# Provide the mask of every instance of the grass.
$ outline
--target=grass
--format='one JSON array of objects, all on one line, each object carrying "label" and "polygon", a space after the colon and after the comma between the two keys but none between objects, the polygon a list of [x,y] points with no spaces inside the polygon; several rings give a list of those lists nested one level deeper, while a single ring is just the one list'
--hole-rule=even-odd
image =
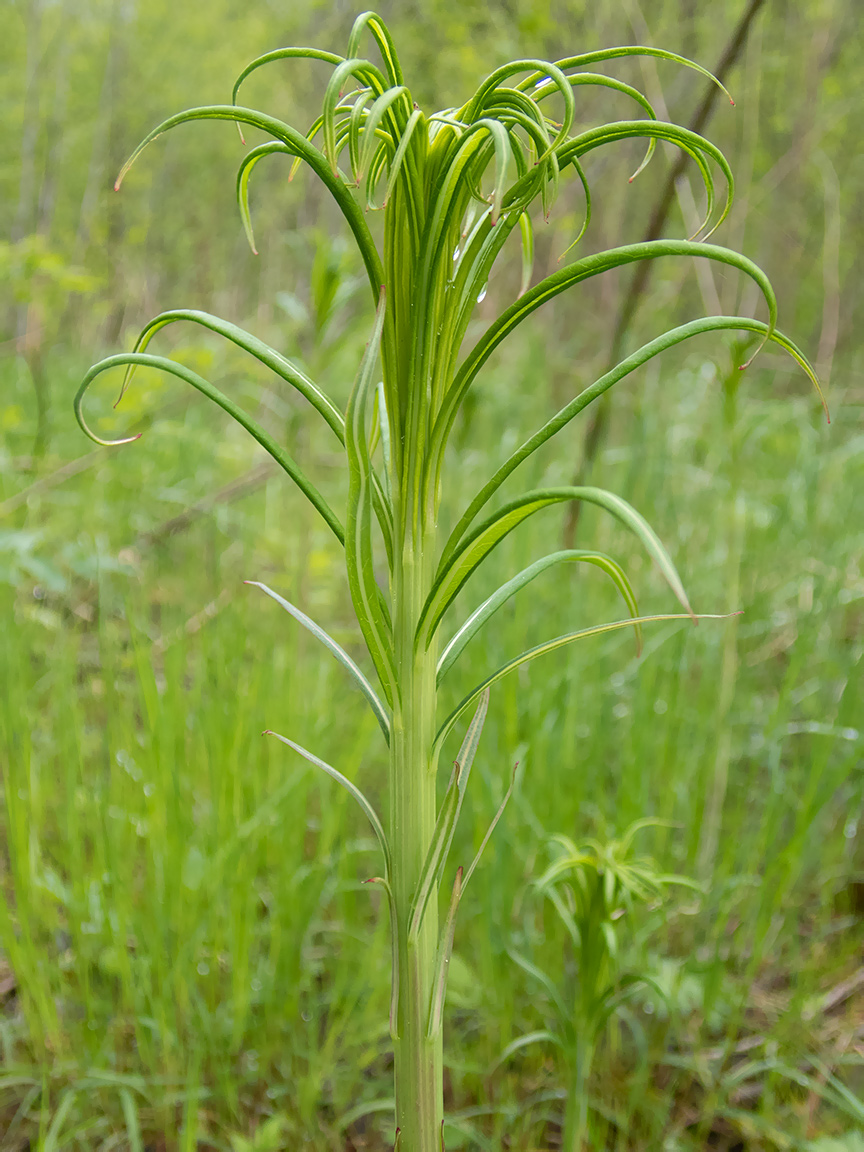
[{"label": "grass", "polygon": [[[5,518],[4,533],[18,534],[17,570],[6,534],[2,668],[5,873],[4,1147],[61,1139],[65,1147],[239,1147],[274,1116],[284,1121],[272,1147],[382,1148],[390,1127],[385,908],[362,882],[377,866],[368,827],[338,786],[279,757],[258,734],[276,724],[352,773],[361,766],[375,798],[386,778],[374,720],[338,665],[240,581],[259,576],[334,627],[349,651],[359,648],[334,545],[273,478],[242,502],[218,506],[178,533],[148,544],[146,535],[214,487],[255,466],[259,450],[221,428],[220,460],[211,451],[216,422],[201,403],[182,401],[141,444],[37,494]],[[854,408],[840,406],[829,437],[808,399],[783,395],[785,379],[757,369],[747,377],[735,427],[744,504],[737,677],[728,713],[729,779],[705,898],[685,897],[639,918],[625,960],[663,985],[669,1002],[646,994],[631,1003],[598,1053],[589,1092],[596,1140],[634,1148],[795,1147],[860,1128],[860,992],[820,1007],[860,967],[862,630],[861,447]],[[660,626],[636,661],[631,638],[601,637],[510,677],[493,697],[454,854],[472,856],[519,760],[515,798],[471,884],[458,926],[447,1012],[447,1148],[536,1148],[555,1144],[563,1116],[564,1074],[535,1046],[497,1063],[509,1043],[544,1026],[549,1007],[510,957],[527,885],[545,866],[537,850],[551,833],[617,832],[647,813],[677,825],[641,835],[664,870],[697,875],[715,769],[723,625]],[[613,445],[602,460],[605,482],[640,506],[666,538],[698,608],[725,606],[730,489],[720,459],[721,380],[711,364],[695,353],[658,373],[644,372],[619,399]],[[578,627],[614,607],[600,573],[546,573],[536,601],[507,604],[479,651],[467,648],[452,702],[491,661],[507,659],[556,612]],[[525,366],[554,358],[538,329],[525,337],[451,461],[470,482],[498,457],[502,427],[517,443],[541,399],[517,388]],[[291,422],[301,461],[336,488],[325,445],[302,413],[269,405],[261,419]],[[535,960],[562,980],[563,941],[551,921],[530,943]],[[502,570],[516,572],[556,513],[501,551]],[[33,481],[13,467],[27,442],[8,434],[1,500]],[[537,482],[557,483],[572,467],[566,445],[535,464]],[[585,528],[600,547],[627,551],[623,533],[599,520]],[[57,433],[55,466],[82,451],[70,429]],[[639,570],[645,611],[662,602],[660,580]],[[7,376],[4,396],[28,412],[25,384]],[[219,379],[234,368],[215,354]]]}]

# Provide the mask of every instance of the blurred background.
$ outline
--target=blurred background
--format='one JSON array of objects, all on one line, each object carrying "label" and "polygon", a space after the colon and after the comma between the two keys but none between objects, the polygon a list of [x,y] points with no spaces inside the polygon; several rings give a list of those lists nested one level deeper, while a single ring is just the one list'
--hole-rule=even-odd
[{"label": "blurred background", "polygon": [[[230,124],[186,125],[150,146],[115,195],[113,179],[137,141],[174,110],[230,100],[233,80],[248,61],[273,47],[305,43],[343,52],[356,10],[345,2],[2,0],[4,147],[0,161],[0,759],[3,775],[0,929],[0,1146],[4,1149],[381,1149],[392,1145],[385,910],[360,882],[378,867],[365,825],[343,795],[258,734],[272,727],[300,741],[379,796],[386,763],[374,723],[336,663],[243,579],[263,579],[360,651],[338,551],[253,441],[178,381],[141,370],[115,412],[119,378],[100,377],[87,408],[100,436],[145,435],[122,449],[96,448],[75,425],[71,398],[91,362],[131,346],[144,322],[169,307],[204,308],[244,326],[295,360],[344,404],[373,315],[356,254],[319,186],[276,156],[256,169],[251,199],[259,256],[251,255],[235,205],[234,178],[244,148]],[[860,335],[864,93],[857,0],[648,0],[589,6],[580,0],[382,2],[414,97],[426,111],[460,105],[497,64],[633,42],[666,47],[722,74],[736,107],[692,71],[648,57],[600,66],[646,92],[660,116],[699,128],[724,150],[736,177],[736,206],[713,241],[742,251],[768,272],[778,294],[781,326],[817,364],[832,414],[830,428],[804,375],[777,351],[764,351],[743,375],[747,344],[705,335],[645,366],[526,469],[537,484],[589,477],[632,501],[667,543],[698,612],[743,611],[729,621],[654,627],[639,658],[623,633],[555,653],[502,683],[493,698],[457,848],[470,858],[519,763],[514,798],[463,903],[446,1016],[447,1148],[559,1148],[566,1073],[548,1039],[556,996],[575,1004],[580,958],[561,918],[537,888],[555,833],[608,843],[641,817],[665,821],[639,832],[632,850],[701,885],[612,917],[619,973],[645,979],[609,1019],[589,1088],[593,1148],[864,1150],[864,829],[859,828],[864,780],[864,354]],[[550,303],[482,373],[455,435],[443,519],[452,520],[497,462],[622,352],[700,313],[762,314],[760,301],[733,271],[660,260],[646,277],[616,271]],[[658,235],[689,236],[704,202],[698,175],[663,149],[632,185],[642,148],[629,142],[586,158],[595,203],[582,253]],[[341,460],[298,402],[234,348],[176,324],[152,346],[206,375],[277,435],[334,501],[342,498]],[[485,644],[469,649],[443,704],[532,642],[621,613],[599,575],[560,573],[507,606]],[[498,580],[575,536],[624,558],[644,612],[673,610],[659,579],[617,528],[587,512],[577,525],[551,513],[499,548]],[[315,117],[329,70],[322,64],[278,62],[248,80],[242,99],[305,130]],[[535,279],[552,271],[582,225],[582,186],[566,181],[547,225],[537,219]],[[515,296],[521,267],[518,245],[504,255],[478,312],[478,334]],[[579,89],[584,126],[633,115],[621,94]],[[493,589],[480,574],[460,599],[466,613]]]}]

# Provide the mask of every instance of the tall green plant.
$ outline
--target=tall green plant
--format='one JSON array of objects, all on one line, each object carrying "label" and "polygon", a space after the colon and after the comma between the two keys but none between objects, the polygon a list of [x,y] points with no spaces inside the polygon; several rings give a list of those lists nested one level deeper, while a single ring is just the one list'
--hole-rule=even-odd
[{"label": "tall green plant", "polygon": [[[388,827],[355,783],[285,737],[279,738],[346,788],[360,804],[380,843],[393,938],[390,1030],[394,1043],[397,1141],[404,1152],[438,1152],[442,1122],[442,1014],[457,908],[473,867],[457,870],[444,923],[439,925],[438,894],[493,684],[521,664],[589,635],[693,615],[674,563],[649,525],[629,503],[597,487],[557,487],[528,491],[496,507],[491,503],[513,471],[595,399],[657,354],[700,333],[738,329],[778,343],[816,380],[803,354],[775,328],[776,300],[765,274],[743,255],[693,239],[630,244],[574,260],[532,286],[532,210],[549,214],[563,176],[575,174],[586,194],[585,231],[590,217],[590,189],[580,160],[601,145],[633,138],[647,139],[646,162],[659,139],[677,146],[696,164],[706,191],[705,236],[715,215],[715,167],[726,178],[726,196],[714,228],[730,210],[733,177],[719,149],[692,131],[658,120],[644,95],[617,79],[588,70],[594,64],[634,55],[651,55],[703,71],[698,65],[657,48],[627,47],[586,53],[557,61],[517,60],[493,71],[463,106],[428,115],[413,103],[388,29],[378,16],[367,11],[353,25],[345,57],[314,48],[282,48],[253,61],[237,80],[232,104],[194,108],[167,119],[137,147],[116,185],[145,146],[167,130],[193,120],[226,120],[261,130],[271,139],[249,150],[239,169],[236,194],[252,246],[248,182],[258,161],[278,153],[310,166],[342,212],[363,260],[376,315],[373,329],[344,414],[292,361],[232,324],[193,309],[165,312],[146,325],[132,353],[110,356],[90,369],[74,402],[80,425],[97,443],[106,443],[87,428],[80,405],[94,378],[117,365],[126,367],[124,386],[138,364],[168,371],[208,396],[250,432],[291,477],[343,546],[350,593],[378,686],[320,626],[265,585],[258,585],[317,637],[354,677],[376,717],[389,753]],[[723,316],[692,321],[651,340],[581,392],[508,458],[470,501],[446,541],[439,540],[438,521],[447,444],[461,405],[491,353],[542,304],[576,285],[622,265],[669,256],[696,256],[732,266],[757,283],[768,309],[768,322]],[[344,448],[350,488],[344,516],[333,509],[284,446],[207,380],[177,362],[146,351],[158,330],[180,320],[199,324],[241,347],[305,397]],[[540,558],[502,585],[442,644],[440,630],[461,588],[507,534],[542,509],[574,500],[600,506],[635,534],[663,574],[685,613],[639,618],[630,582],[617,562],[593,550],[565,550]],[[505,602],[551,566],[569,562],[593,564],[610,576],[629,610],[623,619],[560,635],[516,656],[486,677],[442,721],[437,714],[438,688],[466,645]],[[247,76],[266,63],[297,58],[317,60],[331,68],[320,115],[305,134],[270,115],[238,105],[237,95]],[[468,350],[464,346],[470,323],[496,261],[513,233],[522,240],[522,291]],[[578,87],[603,86],[631,100],[643,117],[576,131]],[[436,778],[443,741],[472,704],[476,708],[440,807],[436,801]],[[383,245],[375,243],[367,210],[378,209],[383,217]],[[384,592],[375,580],[376,549],[386,560],[388,584]],[[380,64],[360,55],[364,38],[373,40]]]}]

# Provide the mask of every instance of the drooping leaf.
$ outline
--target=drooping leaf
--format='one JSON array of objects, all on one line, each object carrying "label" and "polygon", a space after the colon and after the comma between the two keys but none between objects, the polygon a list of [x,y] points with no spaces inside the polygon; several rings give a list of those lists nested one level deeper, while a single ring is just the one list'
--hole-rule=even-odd
[{"label": "drooping leaf", "polygon": [[340,522],[326,501],[292,458],[271,436],[236,404],[208,381],[176,361],[143,353],[125,353],[108,357],[90,368],[81,384],[74,400],[74,411],[79,424],[86,435],[96,443],[105,446],[116,446],[136,440],[139,435],[113,440],[100,439],[89,427],[84,419],[82,407],[84,395],[95,378],[103,372],[118,366],[137,365],[150,367],[172,374],[197,389],[219,406],[243,426],[293,480],[322,517],[341,544],[345,544],[345,532]]},{"label": "drooping leaf", "polygon": [[[460,368],[436,418],[430,448],[430,456],[439,468],[444,448],[457,412],[467,392],[480,369],[495,349],[515,328],[544,303],[576,284],[615,268],[643,260],[671,256],[691,256],[708,259],[734,267],[751,277],[761,290],[768,306],[769,316],[766,339],[773,333],[776,319],[776,297],[764,272],[746,258],[728,249],[709,244],[676,240],[654,240],[620,247],[585,257],[551,274],[524,294],[497,318],[468,355]],[[649,121],[636,123],[651,125]]]},{"label": "drooping leaf", "polygon": [[[663,49],[638,45],[606,48],[564,58],[556,62],[558,68],[565,72],[577,68],[614,59],[642,56],[648,56],[673,62],[696,71],[714,83],[728,98],[731,104],[735,104],[731,96],[723,84],[707,69],[688,58]],[[538,70],[519,83],[518,87],[525,89],[538,86],[544,80],[544,73]]]},{"label": "drooping leaf", "polygon": [[817,392],[827,415],[827,408],[814,370],[798,347],[779,331],[771,332],[764,322],[743,317],[717,316],[694,320],[664,333],[641,347],[580,393],[517,449],[498,469],[471,502],[451,533],[442,553],[442,563],[449,559],[478,513],[516,468],[564,427],[590,403],[656,355],[698,334],[713,331],[750,331],[767,338],[784,349],[805,371]]},{"label": "drooping leaf", "polygon": [[390,738],[390,721],[387,713],[377,694],[360,669],[343,648],[322,628],[309,617],[261,581],[245,581],[246,584],[258,587],[274,600],[318,639],[345,668],[349,671],[370,705],[389,745]]},{"label": "drooping leaf", "polygon": [[268,729],[263,735],[274,735],[279,740],[290,747],[312,764],[323,771],[343,787],[355,800],[364,812],[372,827],[384,857],[385,867],[385,878],[389,884],[391,873],[391,851],[382,824],[373,807],[361,790],[351,781],[336,769],[298,744],[274,731]]},{"label": "drooping leaf", "polygon": [[347,52],[349,57],[358,55],[360,37],[367,28],[373,37],[381,54],[391,84],[395,86],[404,84],[402,70],[391,34],[381,18],[374,11],[366,11],[357,17],[350,33]]},{"label": "drooping leaf", "polygon": [[[575,562],[589,563],[601,568],[613,579],[633,617],[638,616],[638,609],[632,588],[624,572],[615,561],[601,553],[583,550],[564,550],[544,557],[530,565],[500,587],[478,607],[458,630],[444,648],[438,661],[437,674],[439,683],[461,653],[465,646],[503,604],[547,569],[560,563]],[[641,642],[641,629],[636,625],[637,642]]]},{"label": "drooping leaf", "polygon": [[137,158],[146,147],[161,135],[182,124],[202,120],[225,120],[254,127],[274,137],[310,166],[330,192],[350,227],[364,263],[376,302],[384,279],[380,257],[362,212],[344,183],[333,173],[325,155],[297,130],[279,120],[264,113],[234,105],[211,105],[187,110],[166,119],[144,138],[123,166],[115,184],[115,189],[119,189],[120,185]]},{"label": "drooping leaf", "polygon": [[[340,441],[344,443],[344,417],[325,393],[316,385],[292,362],[258,338],[231,323],[204,311],[189,309],[176,309],[161,313],[147,324],[136,341],[133,352],[144,352],[155,334],[172,323],[185,321],[197,324],[223,337],[250,354],[296,389],[319,413]],[[133,364],[124,379],[123,392],[127,388],[134,370]]]},{"label": "drooping leaf", "polygon": [[[480,695],[483,691],[521,665],[549,652],[584,638],[630,627],[637,623],[641,625],[661,621],[694,621],[694,616],[690,614],[659,614],[597,625],[574,632],[564,634],[530,649],[503,665],[476,687],[462,700],[441,725],[435,738],[433,754],[439,753],[444,740],[460,716]],[[715,619],[727,619],[729,614],[696,614],[695,620]]]},{"label": "drooping leaf", "polygon": [[515,528],[529,517],[546,508],[558,503],[575,500],[585,501],[603,508],[618,519],[635,534],[657,565],[678,600],[687,611],[691,611],[681,580],[670,557],[659,538],[644,518],[622,498],[599,488],[575,486],[535,490],[509,502],[470,532],[452,554],[441,562],[430,592],[419,618],[417,630],[418,647],[428,646],[443,615],[469,577],[495,547]]}]

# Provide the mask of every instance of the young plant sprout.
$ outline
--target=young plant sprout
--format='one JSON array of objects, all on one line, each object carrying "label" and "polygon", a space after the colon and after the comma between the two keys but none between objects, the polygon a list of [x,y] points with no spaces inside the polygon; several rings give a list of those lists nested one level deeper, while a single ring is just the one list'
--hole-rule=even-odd
[{"label": "young plant sprout", "polygon": [[[702,333],[737,329],[782,346],[817,383],[806,357],[776,329],[776,299],[766,275],[743,255],[704,242],[731,208],[733,183],[728,164],[717,147],[692,131],[657,119],[648,100],[633,87],[589,68],[618,58],[649,55],[705,72],[700,66],[659,48],[626,47],[583,53],[554,62],[519,59],[494,70],[462,106],[428,114],[414,103],[387,26],[369,11],[354,22],[345,56],[304,46],[279,49],[256,59],[239,75],[230,104],[194,108],[172,116],[149,134],[122,169],[117,186],[145,146],[170,129],[193,120],[224,120],[259,129],[271,139],[247,152],[239,168],[236,196],[254,250],[247,195],[249,179],[259,160],[280,154],[311,168],[345,217],[367,275],[375,322],[344,413],[287,357],[234,325],[200,310],[166,311],[147,324],[131,353],[110,356],[90,369],[74,401],[78,421],[93,441],[107,444],[88,428],[81,413],[84,394],[97,375],[125,366],[124,390],[138,364],[167,371],[205,394],[248,430],[297,485],[343,547],[350,594],[377,683],[314,621],[263,584],[257,585],[318,638],[352,675],[376,716],[389,757],[387,816],[382,820],[356,784],[284,736],[280,739],[347,789],[363,809],[380,844],[392,935],[392,997],[390,1028],[394,1046],[397,1142],[403,1152],[439,1152],[442,1138],[442,1009],[458,904],[475,864],[456,870],[448,907],[439,925],[438,894],[493,685],[518,666],[588,635],[645,625],[648,621],[695,617],[671,557],[645,519],[622,498],[596,487],[553,487],[524,492],[499,505],[495,499],[510,474],[595,399],[659,353]],[[609,270],[644,260],[680,256],[700,257],[727,265],[754,280],[766,302],[768,322],[729,315],[693,320],[651,340],[582,391],[509,456],[471,499],[446,540],[439,539],[438,520],[448,442],[461,406],[491,353],[546,301]],[[660,139],[681,148],[699,169],[708,202],[700,240],[661,240],[618,247],[571,261],[532,285],[533,214],[548,216],[563,178],[576,177],[586,197],[582,236],[590,220],[591,197],[581,158],[603,145],[634,138],[646,140],[645,166]],[[186,366],[147,351],[158,330],[183,320],[216,332],[264,364],[310,403],[344,449],[349,485],[347,508],[334,510],[284,446],[212,384]],[[551,566],[573,563],[596,565],[615,584],[627,609],[622,619],[546,639],[492,671],[442,720],[437,709],[438,688],[467,645],[505,602]],[[629,529],[656,563],[684,611],[640,618],[628,578],[616,561],[594,550],[559,550],[536,560],[502,586],[453,630],[448,615],[459,591],[504,537],[535,513],[570,500],[594,503]],[[320,115],[306,132],[236,102],[245,79],[264,64],[299,58],[318,60],[330,70]],[[466,351],[465,337],[492,270],[512,235],[523,251],[521,293]],[[639,117],[576,130],[579,88],[599,85],[630,101]],[[466,711],[475,708],[440,808],[436,802],[436,779],[443,742]],[[383,592],[372,571],[376,537],[385,555],[389,584]],[[372,208],[383,216],[383,243],[376,244],[367,213]],[[725,197],[715,213],[715,171],[725,179]],[[370,39],[377,62],[363,55]]]},{"label": "young plant sprout", "polygon": [[[699,886],[686,877],[663,873],[651,858],[632,856],[632,843],[639,830],[665,822],[644,818],[631,824],[619,839],[604,841],[589,838],[578,844],[565,835],[555,835],[548,844],[552,862],[532,886],[540,896],[549,901],[564,932],[564,952],[574,963],[566,966],[565,980],[556,983],[547,972],[516,950],[509,952],[513,959],[544,992],[550,1005],[551,1026],[519,1037],[502,1052],[502,1062],[518,1050],[536,1042],[550,1045],[564,1067],[566,1090],[562,1147],[565,1152],[582,1152],[588,1133],[588,1082],[596,1053],[614,1013],[641,986],[657,987],[648,975],[622,969],[622,937],[630,926],[630,915],[637,904],[661,904],[670,885],[681,885],[699,891]],[[543,937],[542,929],[530,935]]]}]

